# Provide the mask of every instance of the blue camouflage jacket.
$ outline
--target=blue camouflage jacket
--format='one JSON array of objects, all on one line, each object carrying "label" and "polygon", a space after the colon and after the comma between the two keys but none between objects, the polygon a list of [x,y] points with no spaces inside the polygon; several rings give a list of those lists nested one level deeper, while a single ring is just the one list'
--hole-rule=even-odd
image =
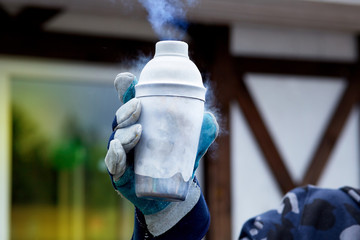
[{"label": "blue camouflage jacket", "polygon": [[308,187],[296,188],[285,195],[278,209],[266,212],[249,220],[244,224],[239,239],[244,240],[254,239],[255,240],[313,240],[330,240],[334,239],[345,240],[360,240],[360,191],[349,187],[345,187],[340,189],[325,189],[312,186],[306,186]]},{"label": "blue camouflage jacket", "polygon": [[[309,186],[294,189],[286,194],[283,198],[279,207],[259,215],[247,221],[242,228],[239,239],[242,240],[333,240],[360,240],[360,190],[348,187],[337,189],[327,189]],[[198,202],[191,211],[172,228],[167,232],[155,238],[148,232],[144,218],[141,212],[136,209],[135,220],[135,227],[133,236],[133,240],[144,239],[162,240],[167,239],[175,240],[179,239],[194,240],[201,239],[206,233],[209,227],[210,215],[204,198],[201,196]]]}]

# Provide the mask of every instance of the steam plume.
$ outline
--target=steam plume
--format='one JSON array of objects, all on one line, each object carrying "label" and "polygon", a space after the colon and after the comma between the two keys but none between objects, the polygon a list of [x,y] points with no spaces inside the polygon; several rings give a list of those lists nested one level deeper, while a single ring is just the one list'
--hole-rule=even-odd
[{"label": "steam plume", "polygon": [[146,9],[148,13],[148,19],[152,26],[152,27],[161,40],[183,40],[186,33],[187,27],[186,14],[189,8],[196,6],[197,0],[138,0]]},{"label": "steam plume", "polygon": [[206,98],[205,105],[205,111],[210,112],[214,115],[219,125],[219,136],[223,135],[227,135],[228,133],[226,130],[225,124],[227,120],[222,116],[221,111],[220,112],[221,107],[218,101],[217,102],[216,89],[217,88],[216,83],[210,80],[210,76],[205,74],[203,77],[204,81],[204,85],[206,89],[206,93],[205,100]]}]

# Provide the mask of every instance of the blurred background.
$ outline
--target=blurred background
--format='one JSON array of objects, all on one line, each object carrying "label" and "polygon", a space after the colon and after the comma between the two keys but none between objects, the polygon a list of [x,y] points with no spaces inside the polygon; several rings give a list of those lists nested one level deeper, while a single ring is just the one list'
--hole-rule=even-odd
[{"label": "blurred background", "polygon": [[[112,83],[118,72],[130,71],[139,76],[142,66],[153,56],[155,43],[161,39],[185,40],[189,45],[190,57],[201,70],[208,89],[207,102],[208,108],[215,112],[222,128],[221,134],[215,145],[203,160],[199,175],[212,218],[211,227],[205,239],[236,239],[245,220],[267,210],[277,207],[283,195],[292,188],[309,184],[321,187],[336,188],[346,185],[360,188],[359,144],[360,48],[360,2],[356,0],[265,0],[171,0],[165,1],[93,0],[0,0],[0,239],[130,239],[133,228],[133,206],[113,191],[103,160],[114,114],[120,104]],[[172,6],[181,11],[172,12]]]}]

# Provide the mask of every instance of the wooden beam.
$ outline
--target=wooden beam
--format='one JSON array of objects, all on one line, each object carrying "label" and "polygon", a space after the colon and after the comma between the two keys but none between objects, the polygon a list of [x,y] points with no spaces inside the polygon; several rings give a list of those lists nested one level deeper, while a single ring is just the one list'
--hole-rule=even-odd
[{"label": "wooden beam", "polygon": [[40,57],[79,61],[116,63],[121,62],[124,64],[130,64],[130,60],[132,60],[140,55],[152,55],[154,48],[154,43],[127,39],[110,38],[87,36],[53,33],[38,31],[30,32],[18,31],[8,32],[0,31],[0,38],[1,43],[0,48],[0,54]]},{"label": "wooden beam", "polygon": [[112,63],[121,62],[126,65],[134,62],[129,62],[140,55],[152,55],[154,51],[154,42],[119,38],[69,34],[51,32],[47,32],[42,29],[43,24],[49,19],[57,14],[61,10],[55,9],[41,9],[33,7],[28,7],[24,9],[16,16],[10,16],[0,5],[0,43],[0,54],[9,55],[31,56],[38,57],[95,62],[108,62]]},{"label": "wooden beam", "polygon": [[303,185],[310,184],[316,184],[318,181],[322,173],[332,151],[335,146],[344,126],[349,115],[355,104],[359,101],[360,93],[360,75],[358,71],[349,81],[349,83],[327,127],[325,131],[314,155],[306,171],[306,173],[301,184]]},{"label": "wooden beam", "polygon": [[47,21],[59,14],[62,10],[59,8],[49,8],[30,6],[28,6],[24,8],[14,17],[13,16],[14,22],[14,26],[23,28],[25,30],[23,31],[28,31],[37,29],[40,30]]},{"label": "wooden beam", "polygon": [[229,118],[229,107],[230,99],[234,98],[233,83],[236,83],[236,77],[233,70],[231,57],[229,53],[228,38],[229,32],[227,27],[202,27],[194,28],[194,25],[190,31],[193,41],[190,48],[195,55],[192,59],[205,75],[209,74],[213,86],[216,86],[216,100],[220,108],[220,112],[221,118],[225,120],[220,124],[223,134],[220,135],[216,141],[217,146],[216,151],[211,154],[207,155],[205,164],[206,188],[206,193],[205,197],[209,207],[211,216],[211,223],[209,231],[206,237],[208,240],[231,239],[231,212],[230,153]]},{"label": "wooden beam", "polygon": [[244,82],[241,78],[238,90],[237,99],[243,113],[252,131],[263,154],[266,160],[266,163],[270,168],[274,177],[276,180],[281,190],[284,194],[296,186],[291,177],[288,170],[284,164],[283,160],[274,143],[270,135],[254,102]]},{"label": "wooden beam", "polygon": [[30,32],[42,29],[43,25],[49,20],[54,17],[61,12],[61,8],[49,8],[29,6],[23,7],[16,15],[12,15],[8,14],[4,8],[0,4],[0,26],[3,31],[7,31],[14,32],[20,30],[26,32]]},{"label": "wooden beam", "polygon": [[252,73],[284,74],[293,75],[313,76],[334,77],[350,77],[351,73],[351,69],[355,66],[355,63],[339,62],[331,62],[317,61],[301,60],[279,59],[275,59],[248,57],[236,57],[236,65],[241,67],[242,71]]},{"label": "wooden beam", "polygon": [[[293,60],[281,60],[261,58],[238,57],[236,61],[240,69],[238,74],[245,72],[267,74],[281,74],[311,76],[340,77],[350,79],[349,85],[342,98],[331,120],[313,157],[302,181],[299,185],[312,184],[316,184],[326,164],[330,154],[340,134],[353,105],[359,100],[359,81],[360,83],[359,73],[353,75],[354,69],[359,68],[360,64],[354,63],[328,62]],[[280,172],[273,174],[277,175],[281,173],[284,169],[279,171],[276,166],[281,162],[281,159],[272,143],[261,143],[265,141],[271,141],[271,139],[265,140],[261,134],[255,132],[260,131],[262,123],[260,123],[260,128],[255,126],[252,127],[254,134],[258,135],[257,140],[262,149],[263,153],[267,155],[270,160],[269,165],[273,165],[272,169]],[[255,119],[260,118],[256,116],[256,108],[248,104],[244,103],[242,109],[246,111],[246,107],[254,108],[248,112],[254,115],[248,119],[249,124],[256,125]],[[243,92],[242,98],[248,95],[246,87],[243,83]],[[287,181],[278,176],[277,179],[280,182]],[[297,186],[296,182],[289,185]],[[265,139],[268,139],[266,132]],[[284,187],[281,188],[284,192]],[[286,179],[288,177],[282,176]]]},{"label": "wooden beam", "polygon": [[335,111],[327,127],[308,167],[305,175],[303,178],[302,185],[311,184],[316,184],[318,181],[326,165],[334,147],[335,146],[345,124],[354,106],[359,103],[360,99],[360,34],[357,38],[358,52],[357,51],[358,62],[351,67],[347,67],[354,73],[348,77],[349,82],[347,87],[341,98]]}]

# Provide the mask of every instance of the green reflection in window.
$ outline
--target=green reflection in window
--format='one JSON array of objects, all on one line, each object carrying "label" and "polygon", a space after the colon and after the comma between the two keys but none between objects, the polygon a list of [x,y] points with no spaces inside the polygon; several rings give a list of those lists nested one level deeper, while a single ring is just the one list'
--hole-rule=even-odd
[{"label": "green reflection in window", "polygon": [[40,81],[29,79],[14,79],[12,83],[12,192],[11,213],[11,239],[130,239],[133,226],[133,208],[128,202],[117,195],[111,185],[103,160],[106,153],[107,138],[110,133],[111,120],[118,106],[118,100],[113,86]]}]

